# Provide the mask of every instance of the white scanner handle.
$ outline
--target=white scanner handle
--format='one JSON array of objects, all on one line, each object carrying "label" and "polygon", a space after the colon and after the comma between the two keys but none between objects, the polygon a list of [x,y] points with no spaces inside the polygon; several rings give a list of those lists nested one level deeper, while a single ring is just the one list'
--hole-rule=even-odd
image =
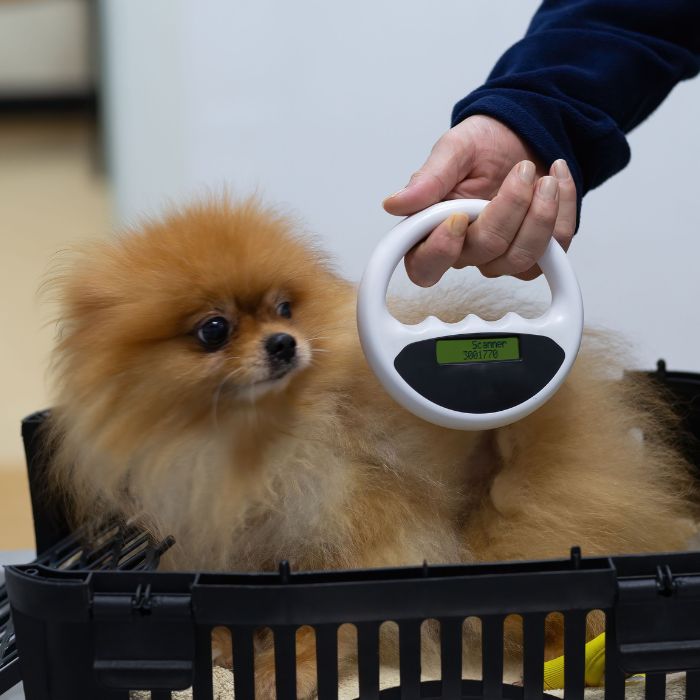
[{"label": "white scanner handle", "polygon": [[[369,364],[392,396],[410,410],[433,422],[455,428],[478,429],[508,423],[534,410],[554,392],[568,372],[578,352],[583,328],[583,304],[577,279],[565,252],[553,238],[538,263],[551,289],[551,306],[536,319],[526,319],[511,311],[497,321],[486,321],[472,314],[451,325],[431,316],[414,325],[403,324],[390,314],[386,301],[388,286],[396,267],[407,252],[453,213],[467,214],[472,222],[490,202],[486,200],[464,199],[439,203],[401,221],[379,242],[366,267],[358,292],[357,317],[360,340]],[[466,426],[464,415],[439,407],[439,415],[435,413],[436,406],[418,394],[397,375],[393,360],[406,345],[417,341],[446,336],[472,333],[528,333],[548,336],[564,349],[566,357],[562,366],[553,379],[538,395],[522,406],[525,412],[509,420],[504,416],[494,419],[495,414],[480,414],[475,425]],[[456,415],[445,417],[445,412]],[[537,398],[536,406],[530,402]]]}]

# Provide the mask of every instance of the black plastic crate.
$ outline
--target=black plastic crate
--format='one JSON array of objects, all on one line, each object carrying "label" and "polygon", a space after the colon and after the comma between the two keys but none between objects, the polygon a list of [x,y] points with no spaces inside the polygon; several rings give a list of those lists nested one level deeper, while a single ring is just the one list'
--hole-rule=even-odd
[{"label": "black plastic crate", "polygon": [[[128,571],[153,570],[157,568],[161,554],[173,544],[171,538],[157,544],[147,534],[135,529],[115,525],[100,532],[92,539],[90,545],[86,547],[84,534],[79,531],[70,535],[38,556],[36,560],[26,568],[30,571],[38,571],[38,567],[54,571],[97,570],[102,569]],[[20,665],[16,646],[14,625],[10,615],[10,604],[4,580],[0,584],[0,695],[21,681]]]},{"label": "black plastic crate", "polygon": [[[25,691],[29,700],[96,698],[127,700],[131,689],[149,689],[154,699],[170,697],[170,691],[192,687],[194,700],[212,699],[211,629],[222,624],[230,628],[234,644],[234,678],[237,698],[253,698],[253,633],[264,626],[274,633],[278,699],[296,698],[295,633],[304,624],[316,631],[319,695],[321,699],[338,697],[337,629],[348,621],[357,627],[359,688],[361,698],[379,698],[379,626],[387,620],[399,624],[401,688],[383,693],[403,698],[549,698],[543,693],[544,623],[547,612],[563,612],[565,623],[565,673],[567,698],[583,698],[585,621],[588,611],[602,610],[606,617],[607,638],[606,699],[623,700],[625,673],[646,672],[648,700],[662,700],[666,672],[686,670],[687,698],[700,698],[700,554],[674,554],[645,557],[581,559],[575,553],[570,560],[511,564],[431,567],[324,573],[291,573],[283,567],[278,574],[228,574],[86,571],[58,571],[38,564],[9,568],[7,580],[23,663],[27,664]],[[512,613],[522,616],[524,636],[524,687],[503,685],[503,620]],[[440,624],[441,681],[420,685],[420,624],[430,618]],[[462,682],[462,622],[473,615],[481,619],[483,680]]]},{"label": "black plastic crate", "polygon": [[[211,630],[217,626],[229,627],[233,639],[235,698],[253,698],[253,636],[256,629],[267,626],[274,636],[277,699],[296,698],[295,633],[301,625],[315,629],[318,690],[321,700],[338,697],[337,629],[341,624],[352,623],[357,629],[359,690],[361,698],[433,698],[483,700],[541,700],[543,693],[544,622],[548,612],[564,614],[566,699],[584,698],[585,617],[592,609],[604,612],[606,624],[606,700],[623,700],[626,674],[646,672],[646,699],[662,700],[667,672],[686,671],[686,699],[700,700],[700,552],[588,559],[574,549],[569,560],[485,565],[441,566],[342,572],[291,572],[283,562],[277,574],[164,573],[149,571],[86,570],[80,566],[109,563],[109,557],[72,558],[77,567],[62,571],[55,556],[32,565],[8,567],[7,582],[28,700],[127,700],[131,689],[149,689],[153,700],[171,698],[170,691],[192,687],[195,700],[212,699]],[[37,429],[47,414],[36,414],[23,423],[39,552],[51,552],[67,529],[64,517],[43,500],[45,458]],[[666,386],[687,431],[700,436],[700,375],[667,372],[661,363],[654,376]],[[524,646],[523,687],[503,684],[503,620],[512,613],[522,617]],[[399,625],[400,686],[379,693],[379,626],[387,620]],[[481,620],[482,680],[462,681],[462,623],[470,616]],[[440,633],[440,680],[421,684],[420,655],[420,625],[427,619],[438,621]],[[686,453],[700,465],[698,442],[690,434],[683,443]],[[158,550],[144,557],[151,564],[156,563]]]}]

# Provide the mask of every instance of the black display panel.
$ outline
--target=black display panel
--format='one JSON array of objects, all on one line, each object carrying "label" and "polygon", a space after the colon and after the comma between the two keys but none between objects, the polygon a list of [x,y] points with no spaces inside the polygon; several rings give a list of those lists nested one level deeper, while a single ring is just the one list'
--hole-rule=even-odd
[{"label": "black display panel", "polygon": [[[394,365],[398,373],[411,387],[425,398],[442,407],[461,412],[479,414],[501,411],[517,406],[530,398],[546,386],[562,365],[565,355],[563,349],[549,337],[531,334],[494,333],[449,336],[416,342],[405,347],[395,358]],[[436,343],[447,340],[464,340],[505,338],[510,339],[518,337],[520,359],[506,362],[472,362],[449,364],[439,364],[436,357]]]}]

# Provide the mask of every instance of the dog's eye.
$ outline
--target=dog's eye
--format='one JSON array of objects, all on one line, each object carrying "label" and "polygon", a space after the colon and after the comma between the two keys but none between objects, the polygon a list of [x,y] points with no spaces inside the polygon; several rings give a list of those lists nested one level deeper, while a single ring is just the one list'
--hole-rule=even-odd
[{"label": "dog's eye", "polygon": [[230,324],[228,320],[220,315],[206,320],[198,327],[196,335],[200,343],[206,350],[211,351],[218,350],[228,341],[230,333]]},{"label": "dog's eye", "polygon": [[276,313],[280,316],[284,318],[291,318],[292,314],[291,308],[291,304],[288,302],[281,302],[276,308]]}]

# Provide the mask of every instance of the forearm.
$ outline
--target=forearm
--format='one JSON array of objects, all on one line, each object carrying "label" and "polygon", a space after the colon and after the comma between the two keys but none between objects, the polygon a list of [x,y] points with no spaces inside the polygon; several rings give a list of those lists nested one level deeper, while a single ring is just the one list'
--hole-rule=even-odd
[{"label": "forearm", "polygon": [[546,0],[535,15],[525,38],[507,51],[495,66],[485,85],[471,93],[454,107],[453,125],[474,114],[487,114],[506,124],[529,144],[547,166],[559,157],[568,160],[580,197],[627,165],[630,155],[625,135],[651,113],[679,81],[694,76],[700,69],[700,2],[691,0]]}]

